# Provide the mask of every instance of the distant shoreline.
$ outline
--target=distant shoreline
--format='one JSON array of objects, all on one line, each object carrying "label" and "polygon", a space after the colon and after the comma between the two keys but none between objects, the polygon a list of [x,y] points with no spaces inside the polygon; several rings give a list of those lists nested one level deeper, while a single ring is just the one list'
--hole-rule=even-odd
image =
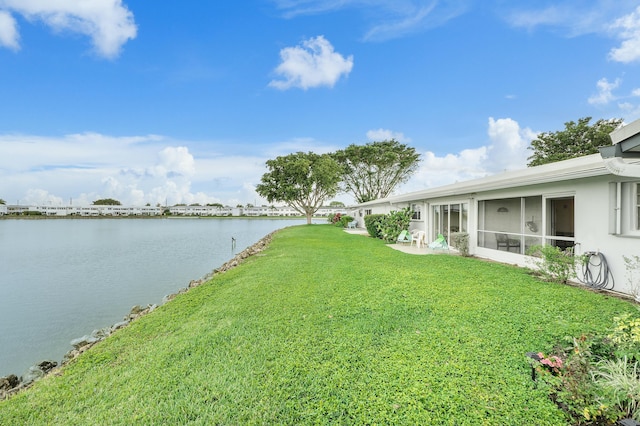
[{"label": "distant shoreline", "polygon": [[[73,216],[69,215],[65,216],[27,215],[1,215],[0,220],[78,220],[129,219],[142,219],[140,220],[154,219],[222,219],[226,220],[231,219],[249,219],[253,220],[266,219],[280,220],[303,219],[307,218],[304,216],[186,216],[168,215],[144,216],[140,215],[120,216]],[[315,216],[312,218],[317,219],[327,218],[324,216]]]}]

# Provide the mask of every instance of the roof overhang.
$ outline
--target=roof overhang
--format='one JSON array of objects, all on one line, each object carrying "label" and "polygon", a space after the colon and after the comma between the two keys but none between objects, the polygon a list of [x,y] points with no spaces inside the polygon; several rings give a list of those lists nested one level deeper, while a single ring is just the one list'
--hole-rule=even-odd
[{"label": "roof overhang", "polygon": [[602,176],[611,173],[607,168],[602,158],[597,154],[586,156],[524,169],[509,171],[498,174],[444,186],[389,197],[360,204],[360,206],[403,203],[445,197],[456,197],[471,196],[471,194],[499,190],[571,180]]},{"label": "roof overhang", "polygon": [[640,120],[635,121],[612,132],[610,135],[613,145],[599,148],[602,159],[615,158],[640,158]]}]

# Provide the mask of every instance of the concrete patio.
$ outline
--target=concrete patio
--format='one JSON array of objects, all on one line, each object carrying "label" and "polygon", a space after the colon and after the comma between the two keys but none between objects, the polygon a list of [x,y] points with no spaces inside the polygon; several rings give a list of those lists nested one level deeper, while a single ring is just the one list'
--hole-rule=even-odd
[{"label": "concrete patio", "polygon": [[[447,254],[452,254],[457,255],[457,251],[453,250],[431,249],[425,246],[419,248],[415,245],[413,245],[406,243],[396,243],[392,244],[387,244],[387,246],[395,250],[397,250],[407,254],[420,255]],[[359,228],[351,229],[345,228],[344,231],[350,234],[369,236],[367,230],[363,228]]]}]

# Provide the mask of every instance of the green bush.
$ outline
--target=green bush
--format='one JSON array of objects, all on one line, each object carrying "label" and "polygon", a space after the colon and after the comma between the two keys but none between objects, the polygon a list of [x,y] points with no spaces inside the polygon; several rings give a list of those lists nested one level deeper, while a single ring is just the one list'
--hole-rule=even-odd
[{"label": "green bush", "polygon": [[380,236],[386,243],[392,243],[396,241],[400,233],[404,230],[408,230],[413,213],[410,208],[405,208],[399,211],[391,211],[389,214],[385,215],[378,225]]},{"label": "green bush", "polygon": [[342,214],[340,213],[336,213],[336,214],[332,216],[330,214],[328,217],[328,222],[332,224],[336,224],[336,223],[340,222],[340,221]]},{"label": "green bush", "polygon": [[459,251],[461,255],[466,257],[469,256],[469,234],[465,232],[456,232],[451,234],[451,242],[453,246]]},{"label": "green bush", "polygon": [[536,263],[538,268],[536,272],[546,281],[555,282],[565,284],[572,278],[576,277],[575,267],[576,261],[579,260],[574,254],[572,249],[564,250],[558,247],[549,245],[538,245],[530,248],[527,254],[538,258]]},{"label": "green bush", "polygon": [[351,222],[355,219],[352,216],[344,215],[342,217],[341,215],[339,222],[336,223],[336,226],[340,226],[344,228],[346,228],[350,222]]},{"label": "green bush", "polygon": [[533,356],[539,384],[549,393],[549,397],[563,410],[571,424],[582,425],[612,425],[624,418],[640,419],[640,361],[638,361],[638,339],[637,334],[640,318],[627,313],[613,319],[616,324],[613,331],[608,336],[582,336],[578,338],[567,338],[569,344],[565,346],[559,345],[554,349],[554,355],[547,356],[540,352]]},{"label": "green bush", "polygon": [[369,235],[374,238],[381,238],[379,227],[380,222],[382,221],[385,215],[383,214],[371,214],[364,217],[364,223]]}]

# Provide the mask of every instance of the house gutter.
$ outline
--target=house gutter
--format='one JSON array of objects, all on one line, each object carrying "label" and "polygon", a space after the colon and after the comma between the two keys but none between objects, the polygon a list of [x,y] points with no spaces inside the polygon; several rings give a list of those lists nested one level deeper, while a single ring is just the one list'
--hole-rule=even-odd
[{"label": "house gutter", "polygon": [[632,164],[625,162],[622,158],[618,157],[613,157],[604,159],[604,163],[607,170],[611,172],[612,174],[625,177],[640,178],[640,164]]}]

